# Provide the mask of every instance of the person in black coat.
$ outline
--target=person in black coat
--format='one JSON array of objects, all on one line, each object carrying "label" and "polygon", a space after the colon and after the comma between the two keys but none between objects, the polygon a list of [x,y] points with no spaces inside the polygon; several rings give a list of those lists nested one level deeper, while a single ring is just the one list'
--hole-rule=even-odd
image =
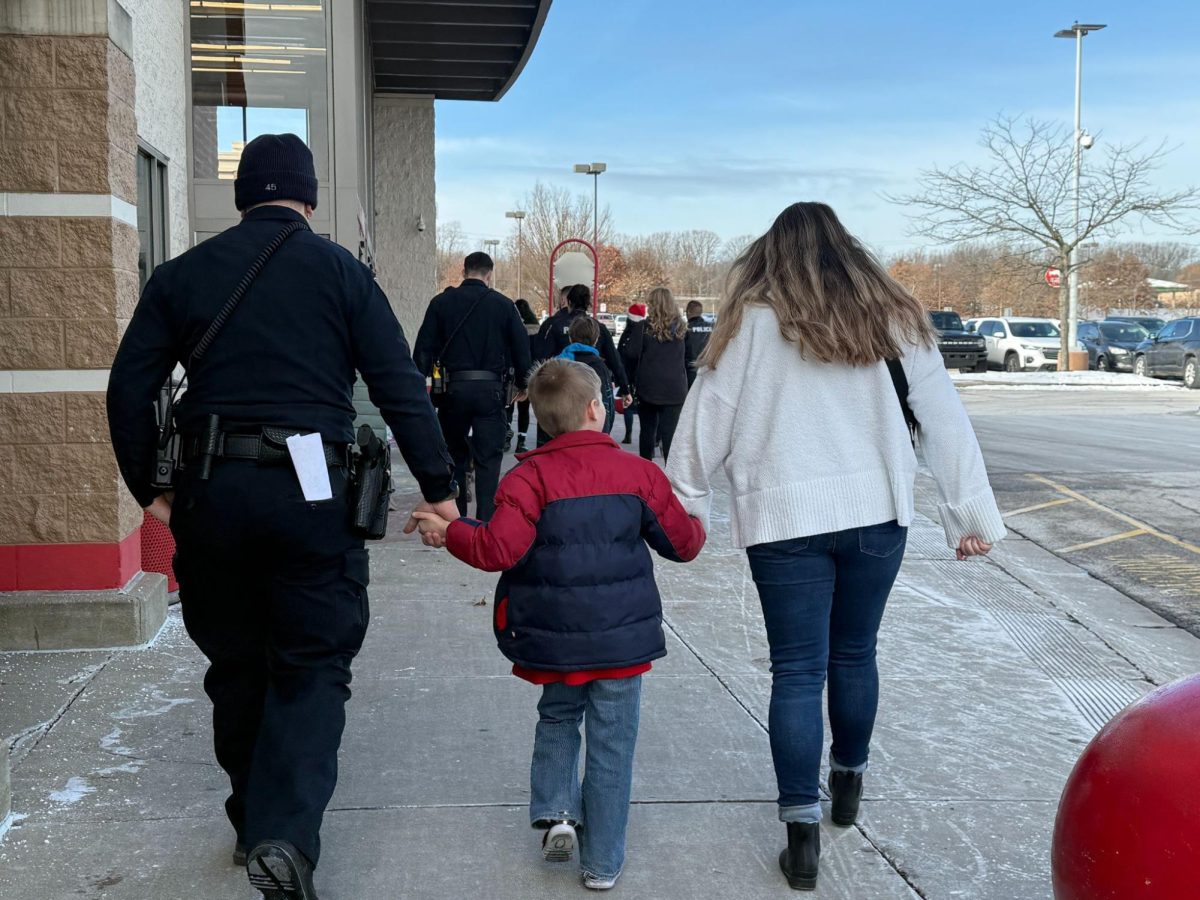
[{"label": "person in black coat", "polygon": [[712,334],[713,328],[712,324],[703,317],[703,305],[697,301],[690,301],[687,306],[687,333],[685,339],[685,358],[687,366],[687,375],[689,390],[696,378],[698,373],[698,360],[705,349]]},{"label": "person in black coat", "polygon": [[[510,430],[505,446],[506,453],[511,445],[513,416],[514,410],[516,411],[517,423],[516,433],[517,439],[516,453],[523,453],[527,450],[526,437],[530,424],[530,402],[527,398],[515,401],[508,407],[507,416]],[[538,342],[540,330],[538,319],[527,300],[519,298],[513,302],[525,326],[529,339],[531,360],[540,361]]]},{"label": "person in black coat", "polygon": [[[542,334],[546,343],[544,350],[549,358],[558,357],[571,342],[570,327],[575,318],[590,316],[592,297],[590,289],[583,285],[573,285],[568,292],[568,313],[561,318],[557,314],[543,325]],[[597,348],[609,369],[622,397],[630,397],[630,387],[624,367],[610,331],[600,322],[601,333]]]},{"label": "person in black coat", "polygon": [[[439,420],[460,482],[465,481],[468,464],[473,460],[476,482],[477,519],[489,520],[494,511],[494,495],[499,482],[507,428],[505,410],[507,405],[506,382],[512,372],[517,390],[523,393],[532,364],[528,333],[512,301],[491,287],[495,264],[487,253],[477,252],[465,257],[463,283],[432,298],[415,343],[413,356],[420,370],[430,376],[439,368],[448,388],[437,400]],[[467,497],[458,498],[459,514],[467,515]]]},{"label": "person in black coat", "polygon": [[672,294],[667,288],[661,287],[650,291],[648,317],[644,322],[629,326],[627,332],[636,330],[627,344],[628,356],[635,366],[631,377],[637,394],[640,427],[639,452],[643,458],[652,460],[657,442],[662,442],[664,459],[668,457],[674,433],[688,390],[685,337],[686,327]]},{"label": "person in black coat", "polygon": [[631,385],[632,402],[624,402],[622,411],[625,428],[625,433],[621,443],[631,445],[634,420],[637,402],[635,384],[633,374],[636,369],[637,358],[640,353],[642,330],[647,311],[645,304],[635,303],[628,306],[627,323],[618,343],[618,351]]}]

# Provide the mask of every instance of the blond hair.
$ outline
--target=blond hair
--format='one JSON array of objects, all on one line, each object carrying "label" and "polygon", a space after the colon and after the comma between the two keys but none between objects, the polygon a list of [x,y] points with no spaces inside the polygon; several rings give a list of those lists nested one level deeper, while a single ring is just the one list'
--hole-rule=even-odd
[{"label": "blond hair", "polygon": [[647,330],[660,342],[682,339],[685,330],[684,321],[671,291],[665,287],[658,287],[651,290],[648,296]]},{"label": "blond hair", "polygon": [[555,358],[546,361],[533,370],[528,382],[528,395],[539,426],[553,438],[565,433],[581,430],[586,420],[586,411],[591,402],[601,400],[601,381],[595,371],[585,364],[561,358]]},{"label": "blond hair", "polygon": [[726,281],[725,297],[711,338],[699,362],[713,368],[740,328],[747,305],[766,305],[776,313],[782,338],[796,345],[803,357],[825,362],[864,366],[901,356],[903,344],[932,344],[935,333],[923,305],[891,277],[869,251],[846,230],[828,204],[801,201],[783,210],[767,233],[760,237],[736,260]]}]

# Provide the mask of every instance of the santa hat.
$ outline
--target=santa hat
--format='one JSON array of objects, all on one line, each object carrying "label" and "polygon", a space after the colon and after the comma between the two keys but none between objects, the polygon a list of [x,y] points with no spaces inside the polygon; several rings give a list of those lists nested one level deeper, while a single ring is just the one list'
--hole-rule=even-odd
[{"label": "santa hat", "polygon": [[639,303],[631,304],[628,310],[628,316],[630,321],[634,322],[643,321],[647,315],[647,308],[645,304]]}]

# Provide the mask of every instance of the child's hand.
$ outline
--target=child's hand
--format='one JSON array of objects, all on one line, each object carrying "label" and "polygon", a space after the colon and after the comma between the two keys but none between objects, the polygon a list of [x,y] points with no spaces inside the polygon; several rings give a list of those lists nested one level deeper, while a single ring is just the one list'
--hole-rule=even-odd
[{"label": "child's hand", "polygon": [[423,543],[427,546],[440,548],[445,546],[445,538],[450,522],[434,512],[418,510],[411,515],[417,520]]}]

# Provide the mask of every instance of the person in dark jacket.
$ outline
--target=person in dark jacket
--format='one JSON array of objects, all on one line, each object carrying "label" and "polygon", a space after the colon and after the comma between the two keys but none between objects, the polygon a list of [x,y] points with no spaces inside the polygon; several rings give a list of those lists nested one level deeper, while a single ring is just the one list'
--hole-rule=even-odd
[{"label": "person in dark jacket", "polygon": [[558,295],[558,305],[554,312],[541,325],[534,346],[534,356],[535,362],[541,362],[556,356],[558,351],[554,349],[554,342],[551,335],[569,327],[571,313],[568,302],[568,296],[572,285],[567,285],[560,288]]},{"label": "person in dark jacket", "polygon": [[[176,541],[175,570],[186,631],[210,662],[203,684],[211,700],[215,754],[232,787],[224,807],[236,834],[235,863],[245,866],[253,886],[279,900],[315,899],[312,876],[320,854],[319,825],[335,785],[352,667],[368,627],[368,551],[351,526],[353,498],[346,462],[353,440],[355,370],[361,373],[426,501],[421,508],[455,512],[451,461],[420,373],[412,362],[402,329],[370,270],[340,246],[312,232],[307,224],[319,199],[312,154],[297,135],[260,135],[243,148],[233,188],[242,222],[157,267],[144,289],[112,365],[106,402],[112,442],[122,477],[138,503],[169,526]],[[154,482],[158,436],[153,405],[171,371],[181,362],[187,369],[188,387],[176,409],[175,422],[183,440],[183,459],[173,494]],[[308,503],[288,456],[286,437],[297,434],[319,434],[331,498]],[[277,246],[211,343],[203,339],[238,285],[269,246]],[[174,865],[185,857],[163,852],[163,864]]]},{"label": "person in dark jacket", "polygon": [[578,317],[572,322],[570,330],[571,344],[557,357],[584,363],[593,369],[601,380],[602,399],[606,412],[604,434],[610,434],[614,423],[615,413],[612,377],[607,366],[601,358],[596,347],[602,326],[597,320],[589,316]]},{"label": "person in dark jacket", "polygon": [[635,372],[638,352],[639,352],[643,325],[647,311],[645,304],[635,303],[628,306],[627,323],[618,343],[618,352],[626,369],[627,375],[631,385],[631,402],[624,402],[622,411],[625,429],[622,444],[631,444],[637,401],[633,378],[630,373]]},{"label": "person in dark jacket", "polygon": [[[468,464],[474,463],[477,516],[485,521],[491,516],[503,458],[507,423],[505,418],[507,378],[512,374],[518,392],[524,389],[532,364],[528,334],[512,301],[491,287],[495,267],[489,254],[477,252],[465,257],[463,284],[432,299],[414,345],[414,358],[421,371],[432,376],[436,367],[449,386],[438,402],[438,415],[460,482],[465,481]],[[457,501],[461,515],[468,511],[465,494]]]},{"label": "person in dark jacket", "polygon": [[[530,424],[530,404],[527,398],[513,401],[507,410],[507,419],[509,427],[508,438],[505,445],[506,453],[511,445],[513,434],[512,428],[514,409],[517,417],[517,427],[516,432],[517,440],[516,453],[526,452],[526,437]],[[513,302],[529,336],[531,361],[540,361],[538,342],[540,324],[529,303],[523,298],[519,298]]]},{"label": "person in dark jacket", "polygon": [[[551,358],[559,355],[571,341],[569,332],[571,323],[577,318],[590,315],[592,304],[591,290],[586,285],[573,285],[568,292],[568,315],[547,330],[543,327],[543,332],[548,340],[547,349]],[[598,323],[601,329],[601,335],[597,347],[623,397],[629,397],[630,387],[624,367],[618,354],[611,334],[602,323]]]},{"label": "person in dark jacket", "polygon": [[706,347],[713,330],[713,326],[703,315],[703,305],[697,301],[690,301],[687,305],[686,311],[687,319],[687,333],[685,339],[685,358],[687,369],[687,377],[689,390],[693,384],[697,375],[698,360]]},{"label": "person in dark jacket", "polygon": [[[698,519],[687,516],[658,466],[629,456],[601,430],[605,417],[597,375],[583,364],[558,358],[542,365],[530,379],[530,396],[537,419],[555,439],[525,456],[500,484],[498,512],[489,524],[463,519],[449,523],[435,514],[419,513],[425,541],[431,546],[446,546],[455,557],[481,570],[502,572],[495,592],[494,631],[501,651],[513,662],[513,674],[543,687],[531,769],[530,819],[534,827],[544,828],[543,853],[547,860],[568,860],[574,851],[577,826],[585,830],[579,856],[586,888],[611,889],[623,868],[642,675],[665,653],[661,603],[648,547],[672,561],[689,561],[699,554],[706,537]],[[586,732],[588,750],[582,787],[578,779],[581,721]]]},{"label": "person in dark jacket", "polygon": [[669,456],[672,439],[688,391],[685,340],[686,327],[671,292],[664,286],[650,291],[647,318],[632,337],[628,350],[635,369],[631,377],[637,394],[640,429],[639,452],[644,459],[653,459],[656,446],[661,441],[664,459]]}]

